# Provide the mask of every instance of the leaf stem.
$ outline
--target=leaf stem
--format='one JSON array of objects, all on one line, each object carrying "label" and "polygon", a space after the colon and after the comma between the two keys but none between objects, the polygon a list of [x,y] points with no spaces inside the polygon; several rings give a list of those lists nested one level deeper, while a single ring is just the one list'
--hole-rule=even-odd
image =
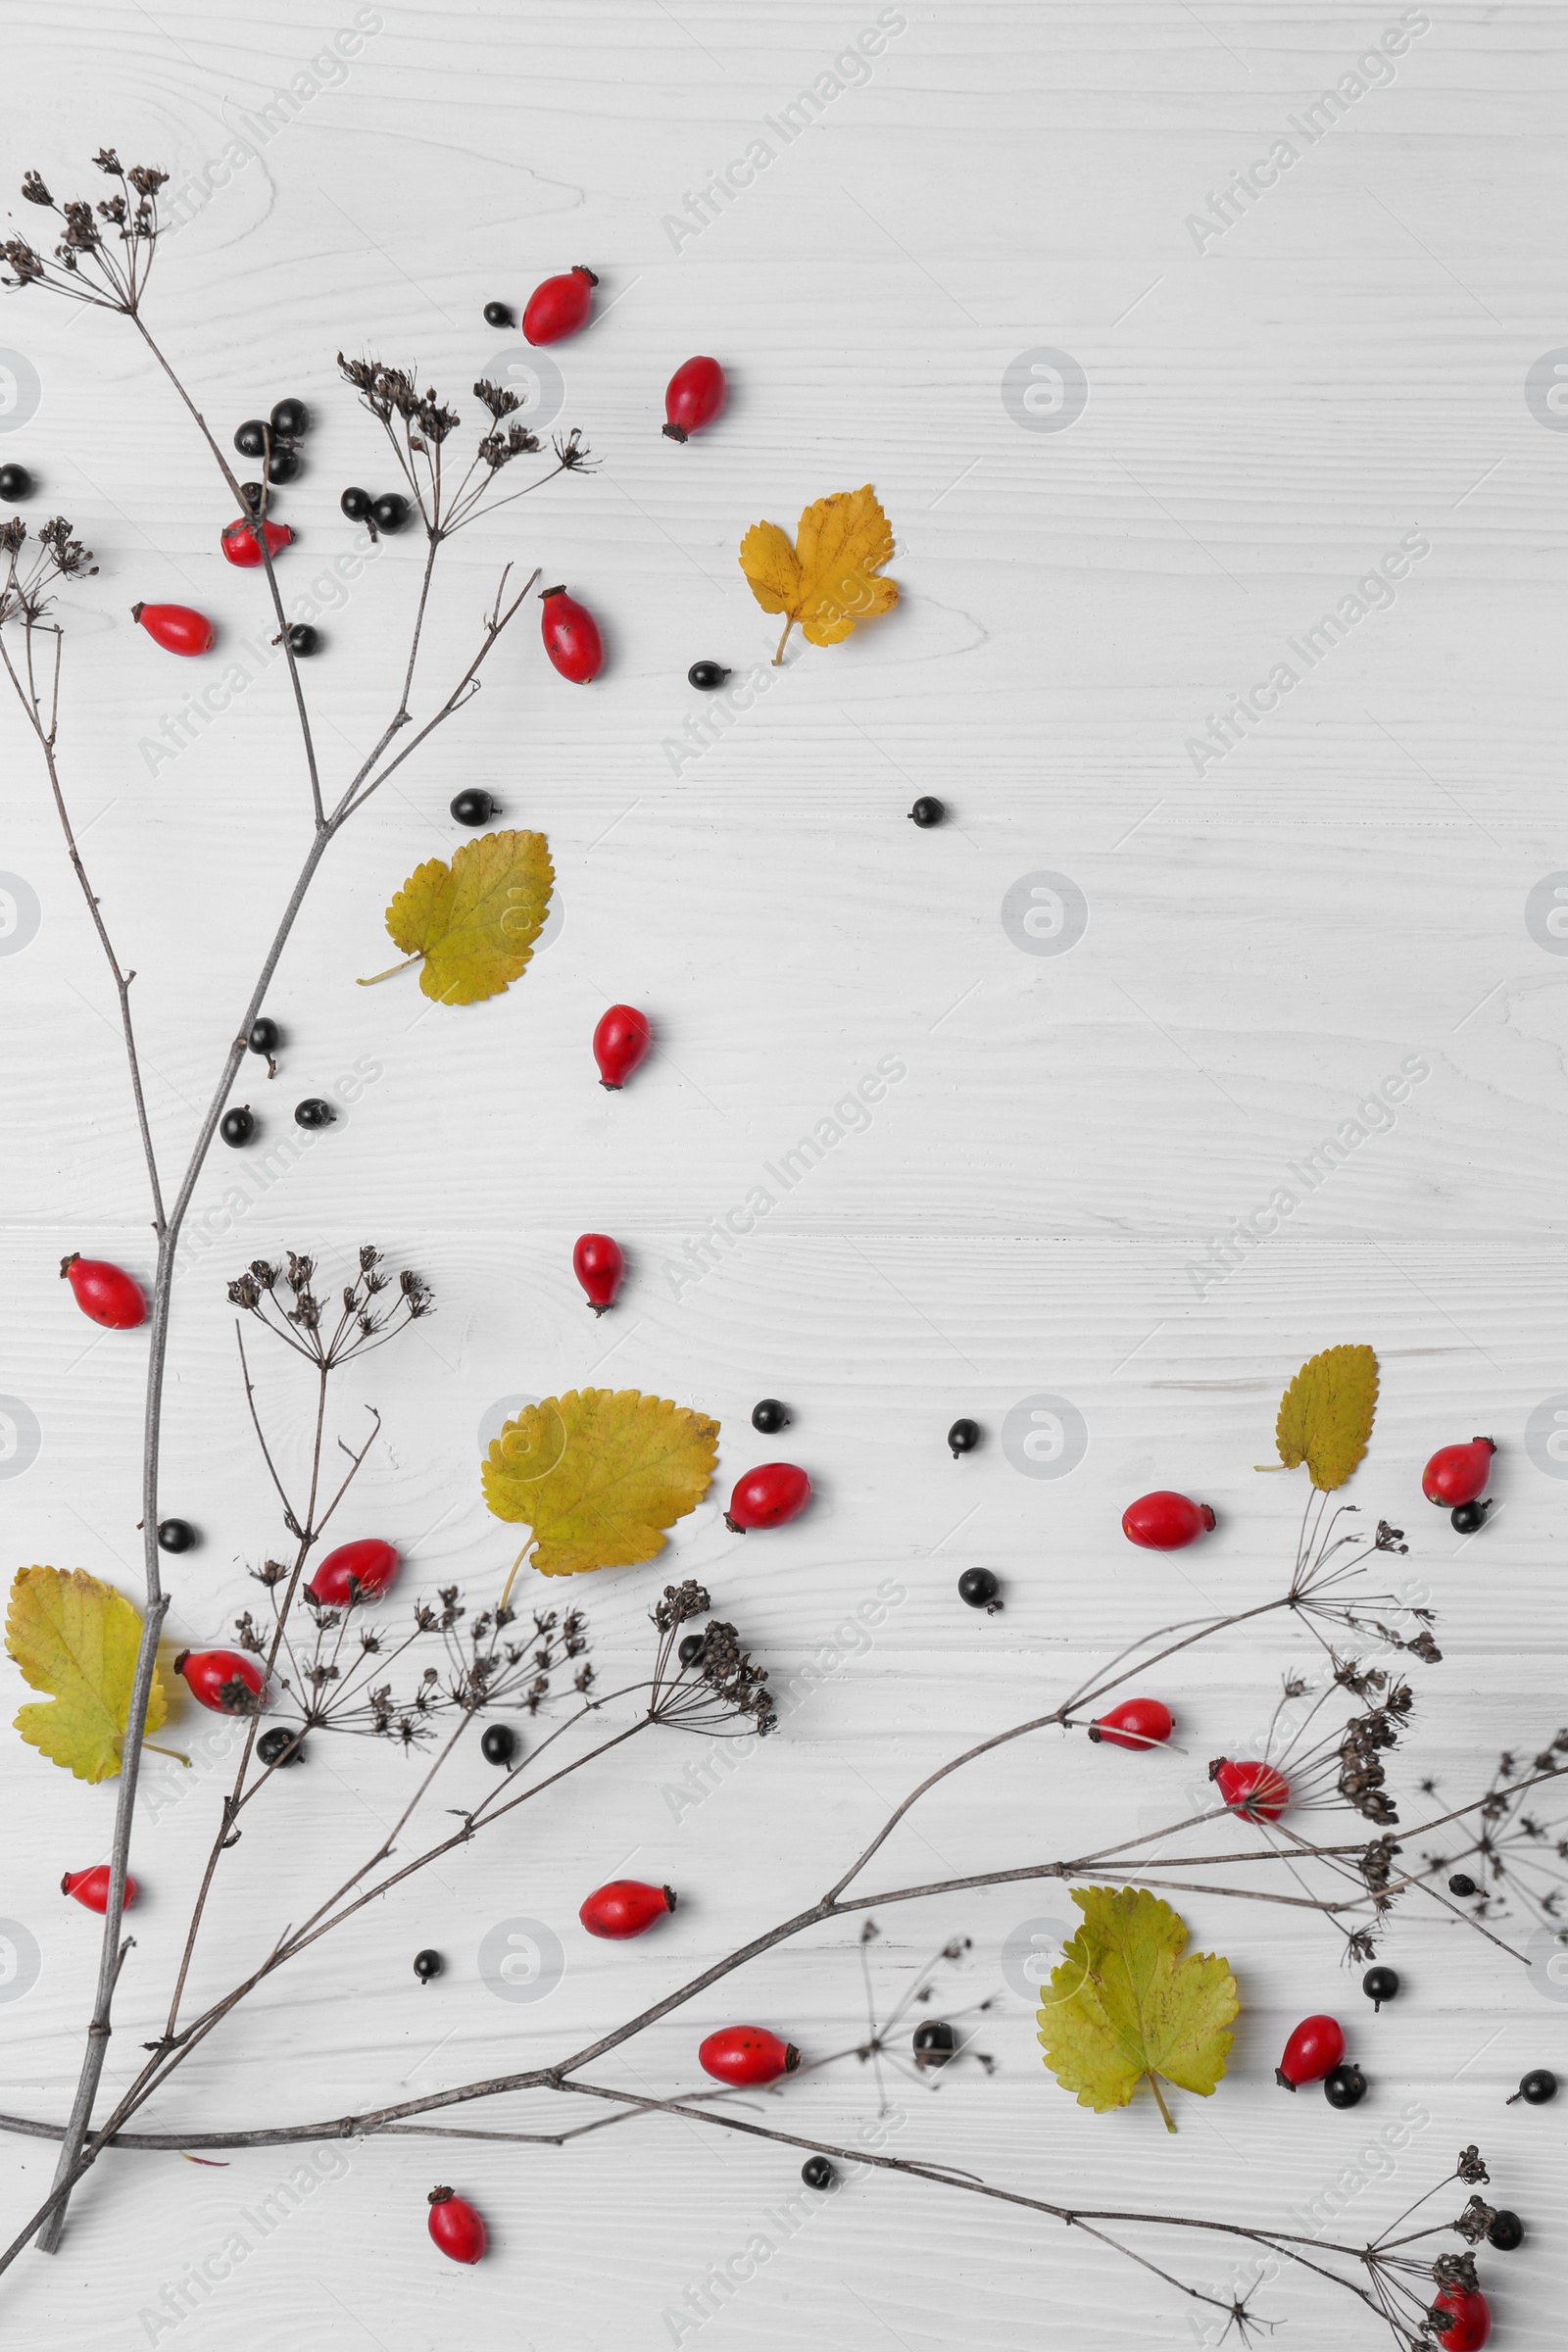
[{"label": "leaf stem", "polygon": [[393,966],[371,976],[359,978],[356,984],[362,986],[373,985],[408,968],[413,964],[423,960],[423,951],[418,951],[413,956]]}]

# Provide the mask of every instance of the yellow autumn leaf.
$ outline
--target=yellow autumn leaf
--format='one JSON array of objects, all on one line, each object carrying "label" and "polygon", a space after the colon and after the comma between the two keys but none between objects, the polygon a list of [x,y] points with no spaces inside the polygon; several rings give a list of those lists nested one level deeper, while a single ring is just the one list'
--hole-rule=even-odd
[{"label": "yellow autumn leaf", "polygon": [[564,1575],[650,1560],[664,1547],[664,1530],[695,1507],[708,1489],[715,1462],[718,1425],[700,1413],[634,1391],[587,1389],[530,1406],[506,1423],[481,1465],[482,1492],[489,1510],[500,1519],[530,1525],[533,1566],[545,1575]]},{"label": "yellow autumn leaf", "polygon": [[457,849],[450,864],[435,858],[415,869],[386,911],[386,927],[393,941],[412,961],[422,957],[419,985],[426,996],[449,1004],[470,1004],[498,994],[522,974],[545,920],[555,877],[544,835],[508,830],[487,834]]},{"label": "yellow autumn leaf", "polygon": [[1302,1365],[1283,1395],[1277,1419],[1276,1440],[1280,1459],[1288,1469],[1306,1462],[1313,1487],[1327,1493],[1345,1485],[1366,1453],[1380,1387],[1376,1352],[1365,1345],[1343,1345],[1319,1353]]},{"label": "yellow autumn leaf", "polygon": [[[6,1647],[30,1688],[52,1693],[52,1702],[24,1704],[14,1721],[23,1739],[79,1779],[95,1784],[119,1773],[142,1624],[138,1610],[116,1590],[81,1571],[61,1572],[45,1565],[20,1568],[13,1581],[6,1623]],[[146,1716],[146,1731],[155,1731],[166,1718],[167,1692],[155,1668]]]},{"label": "yellow autumn leaf", "polygon": [[1127,2105],[1138,2082],[1147,2077],[1168,2131],[1176,2130],[1159,2087],[1161,2081],[1202,2096],[1211,2095],[1221,2078],[1233,2037],[1228,2029],[1240,2011],[1237,1984],[1227,1960],[1212,1954],[1183,1955],[1189,1933],[1178,1914],[1148,1890],[1093,1886],[1070,1890],[1085,1919],[1050,1978],[1050,1999],[1037,2014],[1046,2066],[1081,2105],[1101,2113]]},{"label": "yellow autumn leaf", "polygon": [[857,623],[887,612],[899,601],[897,583],[875,575],[894,554],[892,528],[869,484],[857,491],[833,494],[808,506],[801,515],[794,545],[778,525],[764,521],[752,525],[741,542],[738,562],[762,611],[785,615],[786,624],[773,659],[779,664],[791,630],[798,621],[808,642],[822,647],[847,639]]}]

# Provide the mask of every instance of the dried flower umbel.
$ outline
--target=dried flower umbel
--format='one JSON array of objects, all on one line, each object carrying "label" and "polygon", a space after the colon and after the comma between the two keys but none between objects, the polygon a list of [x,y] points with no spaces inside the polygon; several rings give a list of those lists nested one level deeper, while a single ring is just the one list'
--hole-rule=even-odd
[{"label": "dried flower umbel", "polygon": [[465,527],[481,510],[494,511],[562,471],[582,471],[592,464],[578,428],[554,438],[555,465],[546,474],[507,497],[493,495],[499,475],[518,456],[538,454],[542,446],[538,436],[515,419],[519,395],[480,378],[472,392],[489,414],[490,429],[479,439],[469,460],[451,465],[445,446],[461,425],[462,417],[429,387],[421,391],[412,373],[373,359],[350,359],[340,352],[337,363],[344,378],[359,394],[363,405],[381,426],[433,546]]}]

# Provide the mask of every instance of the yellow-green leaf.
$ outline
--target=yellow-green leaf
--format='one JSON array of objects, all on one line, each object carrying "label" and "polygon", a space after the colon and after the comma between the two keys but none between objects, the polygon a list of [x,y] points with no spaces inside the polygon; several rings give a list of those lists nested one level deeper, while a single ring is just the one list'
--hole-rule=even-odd
[{"label": "yellow-green leaf", "polygon": [[833,494],[808,506],[801,515],[794,545],[778,525],[764,521],[752,525],[741,541],[739,563],[762,611],[787,617],[774,662],[780,660],[791,629],[798,621],[808,643],[824,647],[845,640],[858,622],[887,612],[899,601],[897,583],[876,575],[894,553],[893,530],[869,484],[857,491]]},{"label": "yellow-green leaf", "polygon": [[[52,1693],[52,1702],[24,1704],[14,1721],[24,1740],[78,1778],[94,1784],[119,1773],[142,1624],[140,1613],[116,1590],[81,1571],[61,1572],[45,1565],[19,1569],[12,1584],[6,1629],[6,1647],[30,1688]],[[146,1716],[146,1731],[156,1730],[165,1718],[168,1694],[155,1668]]]},{"label": "yellow-green leaf", "polygon": [[696,1412],[637,1392],[591,1389],[546,1399],[507,1421],[480,1467],[484,1500],[496,1517],[531,1526],[534,1567],[546,1575],[563,1575],[651,1560],[664,1547],[664,1530],[695,1507],[707,1491],[716,1459],[717,1424]]},{"label": "yellow-green leaf", "polygon": [[434,858],[416,869],[387,908],[386,925],[393,942],[409,956],[422,956],[419,983],[425,996],[450,1004],[470,1004],[499,993],[522,974],[545,920],[555,877],[544,835],[509,830],[485,835],[459,848],[449,864]]},{"label": "yellow-green leaf", "polygon": [[1282,1396],[1276,1427],[1277,1447],[1282,1463],[1290,1469],[1306,1462],[1313,1487],[1330,1493],[1347,1482],[1365,1454],[1373,1424],[1379,1386],[1378,1364],[1374,1349],[1364,1345],[1342,1345],[1315,1355],[1301,1367]]},{"label": "yellow-green leaf", "polygon": [[1161,2081],[1207,2097],[1223,2075],[1232,2037],[1228,2030],[1240,2010],[1236,1983],[1227,1960],[1211,1954],[1182,1955],[1188,1939],[1185,1924],[1167,1904],[1147,1890],[1092,1886],[1071,1891],[1085,1919],[1050,1979],[1050,2000],[1037,2013],[1046,2065],[1082,2105],[1100,2113],[1127,2105],[1139,2081],[1148,2078],[1168,2131],[1176,2129],[1158,2087]]}]

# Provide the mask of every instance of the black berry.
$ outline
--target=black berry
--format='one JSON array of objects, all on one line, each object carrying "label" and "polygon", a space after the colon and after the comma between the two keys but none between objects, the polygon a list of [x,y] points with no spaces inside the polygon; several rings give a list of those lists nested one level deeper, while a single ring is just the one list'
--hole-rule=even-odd
[{"label": "black berry", "polygon": [[700,660],[692,664],[688,671],[688,682],[699,691],[708,692],[717,689],[731,673],[728,668],[711,660]]},{"label": "black berry", "polygon": [[319,1098],[310,1098],[301,1102],[296,1107],[294,1114],[296,1124],[305,1129],[321,1129],[333,1122],[337,1115],[331,1104]]},{"label": "black berry", "polygon": [[512,1763],[516,1751],[517,1741],[515,1732],[505,1724],[495,1723],[486,1728],[481,1739],[481,1752],[485,1760],[495,1766],[507,1766]]},{"label": "black berry", "polygon": [[1506,2251],[1514,2250],[1523,2242],[1524,2227],[1519,2216],[1511,2210],[1498,2209],[1487,2229],[1488,2241],[1494,2249]]},{"label": "black berry", "polygon": [[1365,2095],[1367,2086],[1364,2077],[1358,2068],[1350,2064],[1343,2064],[1331,2070],[1323,2082],[1324,2095],[1332,2107],[1342,2110],[1357,2106]]},{"label": "black berry", "polygon": [[498,301],[493,301],[484,305],[483,316],[485,323],[494,329],[509,328],[514,323],[514,315],[509,306]]},{"label": "black berry", "polygon": [[273,487],[280,487],[297,478],[302,469],[302,462],[297,452],[292,449],[274,446],[269,468],[269,477]]},{"label": "black berry", "polygon": [[1457,1873],[1447,1881],[1448,1891],[1455,1896],[1463,1899],[1475,1896],[1479,1890],[1475,1880],[1466,1873]]},{"label": "black berry", "polygon": [[683,1638],[678,1648],[679,1663],[684,1668],[695,1664],[701,1660],[707,1645],[706,1636],[694,1634]]},{"label": "black berry", "polygon": [[290,396],[282,399],[274,405],[270,413],[270,425],[274,434],[289,440],[299,439],[308,432],[310,425],[310,411],[303,400]]},{"label": "black berry", "polygon": [[288,1767],[300,1762],[304,1752],[303,1734],[278,1726],[266,1731],[257,1741],[257,1754],[263,1765]]},{"label": "black berry", "polygon": [[267,454],[270,442],[269,425],[260,418],[247,420],[235,432],[233,445],[239,454],[251,458],[262,458]]},{"label": "black berry", "polygon": [[355,521],[364,521],[371,514],[373,504],[370,494],[365,488],[350,486],[340,496],[340,509],[346,517]]},{"label": "black berry", "polygon": [[375,499],[371,512],[377,527],[388,534],[400,532],[410,519],[411,508],[408,500],[397,493],[387,493]]},{"label": "black berry", "polygon": [[835,2168],[825,2156],[811,2155],[801,2169],[801,2177],[806,2185],[813,2189],[824,2192],[831,2188],[837,2179]]},{"label": "black berry", "polygon": [[1387,1966],[1380,1965],[1369,1968],[1362,1978],[1362,1992],[1373,2001],[1376,2012],[1386,2002],[1395,1999],[1399,1989],[1400,1981],[1396,1971]]},{"label": "black berry", "polygon": [[930,796],[921,796],[914,803],[908,813],[910,819],[921,829],[937,826],[942,823],[946,813],[945,805],[941,800]]},{"label": "black berry", "polygon": [[974,1449],[980,1444],[982,1433],[978,1424],[971,1419],[961,1418],[954,1423],[950,1429],[947,1440],[954,1458]]},{"label": "black berry", "polygon": [[10,463],[0,467],[0,500],[13,504],[18,503],[29,496],[33,487],[32,477],[24,466],[17,463]]},{"label": "black berry", "polygon": [[912,2038],[912,2045],[917,2069],[946,2066],[956,2049],[956,2035],[952,2025],[943,2021],[928,2020],[915,2029]]},{"label": "black berry", "polygon": [[287,640],[290,651],[298,658],[309,658],[318,651],[321,641],[319,631],[310,623],[299,622],[290,625],[287,631]]},{"label": "black berry", "polygon": [[423,1983],[427,1983],[442,1973],[443,1963],[441,1955],[433,1949],[425,1948],[416,1953],[413,1963],[414,1973]]},{"label": "black berry", "polygon": [[261,512],[265,494],[265,485],[258,481],[251,481],[241,485],[241,500],[248,513],[255,514]]},{"label": "black berry", "polygon": [[280,1041],[280,1033],[277,1023],[269,1016],[262,1015],[252,1024],[247,1041],[249,1049],[255,1054],[269,1056],[276,1051]]},{"label": "black berry", "polygon": [[959,1577],[957,1587],[960,1598],[969,1606],[975,1608],[991,1608],[998,1605],[997,1596],[1000,1591],[1000,1581],[993,1571],[979,1566],[965,1570]]},{"label": "black berry", "polygon": [[775,1435],[790,1425],[790,1417],[784,1405],[777,1398],[765,1397],[756,1403],[751,1416],[753,1428],[765,1435]]},{"label": "black berry", "polygon": [[[1550,2069],[1535,2069],[1525,2075],[1514,2097],[1532,2105],[1544,2105],[1555,2097],[1559,2085],[1555,2075]],[[1512,2098],[1506,2103],[1514,2103]]]},{"label": "black berry", "polygon": [[1490,1500],[1475,1499],[1455,1506],[1450,1513],[1450,1522],[1455,1531],[1463,1535],[1470,1535],[1479,1531],[1485,1524],[1492,1506]]},{"label": "black berry", "polygon": [[488,823],[493,815],[499,812],[497,804],[489,791],[476,787],[467,787],[459,792],[450,803],[450,813],[456,821],[468,826],[478,826]]},{"label": "black berry", "polygon": [[225,1144],[235,1148],[241,1147],[250,1141],[255,1132],[256,1120],[251,1108],[247,1105],[232,1108],[225,1112],[220,1122],[220,1133]]},{"label": "black berry", "polygon": [[177,1554],[191,1549],[196,1542],[196,1531],[190,1523],[180,1518],[172,1517],[159,1522],[157,1533],[159,1547],[168,1552]]}]

